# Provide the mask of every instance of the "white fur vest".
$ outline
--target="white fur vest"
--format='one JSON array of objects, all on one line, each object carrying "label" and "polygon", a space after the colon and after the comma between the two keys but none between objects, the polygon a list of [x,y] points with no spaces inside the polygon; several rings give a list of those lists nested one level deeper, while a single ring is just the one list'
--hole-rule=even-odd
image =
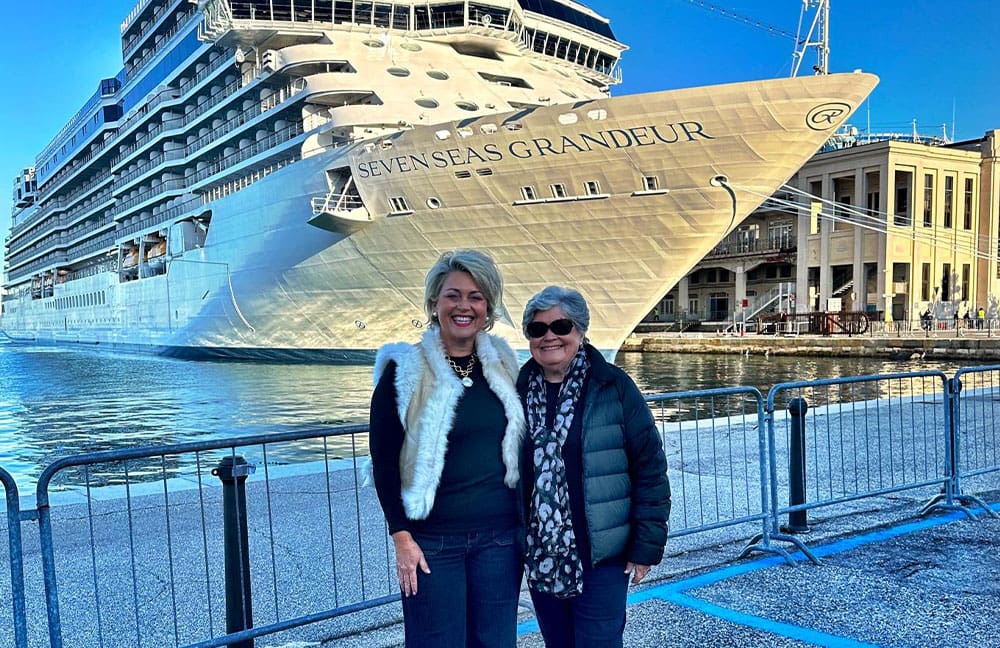
[{"label": "white fur vest", "polygon": [[[376,384],[390,361],[396,363],[395,387],[397,396],[397,411],[405,433],[399,461],[402,486],[402,502],[408,519],[426,519],[432,509],[443,469],[448,439],[458,402],[465,388],[447,361],[437,328],[425,331],[419,344],[397,343],[385,345],[378,351],[375,362],[374,379]],[[500,453],[506,468],[504,483],[513,489],[519,480],[518,465],[519,451],[525,428],[522,404],[514,384],[519,368],[516,354],[503,339],[481,331],[476,337],[476,351],[488,385],[501,402],[506,413],[507,423]]]}]

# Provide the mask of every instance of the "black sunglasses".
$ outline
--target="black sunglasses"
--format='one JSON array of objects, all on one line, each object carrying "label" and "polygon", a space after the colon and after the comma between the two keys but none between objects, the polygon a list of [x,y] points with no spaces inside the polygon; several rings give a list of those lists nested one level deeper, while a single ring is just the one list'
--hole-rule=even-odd
[{"label": "black sunglasses", "polygon": [[573,322],[569,319],[558,319],[548,323],[537,321],[532,321],[526,325],[526,331],[529,337],[534,338],[542,338],[550,329],[556,335],[560,336],[569,334],[573,329]]}]

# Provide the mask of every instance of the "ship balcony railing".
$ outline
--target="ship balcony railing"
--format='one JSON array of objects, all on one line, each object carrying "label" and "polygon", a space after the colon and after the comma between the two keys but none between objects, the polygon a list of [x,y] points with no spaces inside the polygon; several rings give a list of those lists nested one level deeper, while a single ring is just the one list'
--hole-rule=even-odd
[{"label": "ship balcony railing", "polygon": [[146,37],[158,27],[163,22],[162,18],[173,13],[172,7],[177,4],[176,0],[170,2],[159,6],[155,8],[149,17],[145,27],[135,32],[123,42],[122,51],[124,61],[133,54],[136,47],[146,40]]},{"label": "ship balcony railing", "polygon": [[317,215],[325,213],[334,214],[346,214],[360,208],[364,208],[364,204],[360,196],[353,194],[348,194],[332,192],[324,196],[316,196],[311,199],[313,215]]},{"label": "ship balcony railing", "polygon": [[147,229],[158,228],[165,223],[172,220],[182,214],[198,209],[203,205],[203,201],[199,198],[187,202],[182,206],[177,206],[161,213],[152,215],[123,227],[119,222],[118,227],[115,231],[115,237],[120,240]]},{"label": "ship balcony railing", "polygon": [[248,147],[239,150],[229,155],[213,160],[203,169],[192,176],[189,182],[189,186],[219,173],[231,167],[271,149],[286,143],[304,132],[302,125],[296,123],[272,134]]},{"label": "ship balcony railing", "polygon": [[129,78],[133,78],[139,75],[139,73],[162,53],[173,37],[191,23],[191,17],[197,13],[192,11],[186,13],[172,28],[164,32],[162,40],[157,44],[154,45],[146,55],[130,61],[126,60],[126,73]]},{"label": "ship balcony railing", "polygon": [[74,160],[72,165],[64,166],[53,176],[46,181],[44,189],[38,192],[38,197],[43,198],[56,192],[76,175],[86,169],[87,163],[96,158],[107,146],[117,133],[117,129],[110,129],[102,132],[111,133],[108,137],[92,144],[86,154]]},{"label": "ship balcony railing", "polygon": [[129,199],[122,202],[111,212],[110,216],[118,221],[122,215],[136,207],[143,204],[153,197],[162,197],[167,198],[166,192],[173,190],[185,188],[187,182],[183,179],[170,179],[137,194]]}]

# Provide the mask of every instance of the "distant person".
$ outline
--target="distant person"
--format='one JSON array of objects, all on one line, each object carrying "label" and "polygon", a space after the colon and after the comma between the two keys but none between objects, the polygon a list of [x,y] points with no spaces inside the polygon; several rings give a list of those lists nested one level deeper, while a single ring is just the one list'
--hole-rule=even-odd
[{"label": "distant person", "polygon": [[549,285],[527,303],[521,324],[532,356],[522,368],[516,385],[524,400],[528,430],[521,462],[523,503],[526,516],[525,571],[539,626],[547,648],[595,646],[622,647],[628,583],[638,584],[662,558],[667,537],[670,494],[666,461],[657,427],[640,391],[622,370],[607,361],[586,339],[590,318],[587,303],[578,291]]},{"label": "distant person", "polygon": [[983,328],[986,312],[982,306],[977,309],[976,320],[976,327],[981,330]]},{"label": "distant person", "polygon": [[970,329],[971,330],[973,326],[972,322],[972,318],[970,312],[970,310],[966,310],[964,317],[964,321],[963,323],[966,329]]},{"label": "distant person", "polygon": [[519,360],[505,341],[488,333],[502,304],[502,279],[492,258],[472,249],[443,253],[425,279],[425,307],[430,327],[417,344],[393,343],[380,348],[375,363],[376,384],[370,413],[370,446],[374,481],[395,549],[407,647],[478,647],[513,648],[516,644],[516,614],[522,574],[517,490],[519,453],[524,432],[524,411],[514,385]]},{"label": "distant person", "polygon": [[926,331],[930,331],[933,327],[933,317],[928,308],[920,316],[920,320],[921,328]]}]

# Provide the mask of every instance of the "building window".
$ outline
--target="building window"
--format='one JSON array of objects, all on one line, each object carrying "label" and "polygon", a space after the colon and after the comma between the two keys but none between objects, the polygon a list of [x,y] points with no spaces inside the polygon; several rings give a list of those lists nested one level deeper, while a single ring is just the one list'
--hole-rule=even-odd
[{"label": "building window", "polygon": [[531,201],[536,200],[537,198],[534,186],[522,186],[521,189],[521,194],[524,200]]},{"label": "building window", "polygon": [[952,176],[946,176],[944,180],[944,221],[943,226],[946,228],[952,228],[953,207],[955,178]]},{"label": "building window", "polygon": [[930,301],[931,270],[931,264],[923,262],[921,272],[921,300],[926,301]]},{"label": "building window", "polygon": [[585,190],[586,194],[591,196],[600,194],[600,186],[598,181],[586,181],[585,184]]},{"label": "building window", "polygon": [[668,315],[673,315],[675,312],[675,306],[673,297],[667,297],[662,303],[662,310],[663,314]]},{"label": "building window", "polygon": [[394,212],[404,212],[411,211],[404,197],[400,196],[395,197],[391,197],[390,200],[391,210]]},{"label": "building window", "polygon": [[941,299],[945,301],[949,301],[951,297],[951,290],[952,286],[951,279],[951,264],[945,263],[942,267],[941,290]]},{"label": "building window", "polygon": [[907,171],[895,171],[895,203],[893,224],[897,226],[908,226],[912,223],[910,210],[911,198],[912,173]]},{"label": "building window", "polygon": [[933,227],[934,182],[934,175],[929,173],[925,174],[924,183],[923,225],[927,228]]},{"label": "building window", "polygon": [[964,196],[964,203],[963,226],[967,231],[972,229],[973,200],[974,188],[974,182],[972,178],[967,178],[965,181]]},{"label": "building window", "polygon": [[553,198],[563,198],[567,197],[566,189],[564,185],[560,183],[561,184],[556,184],[550,185],[551,190]]},{"label": "building window", "polygon": [[792,225],[791,221],[768,222],[768,247],[771,249],[789,249],[794,247]]},{"label": "building window", "polygon": [[693,271],[689,276],[689,284],[696,284],[700,283],[701,279],[701,271]]},{"label": "building window", "polygon": [[688,313],[694,315],[698,314],[699,307],[699,303],[697,298],[690,298],[688,306]]},{"label": "building window", "polygon": [[657,176],[643,176],[643,190],[648,191],[655,191],[659,189],[659,184]]},{"label": "building window", "polygon": [[866,208],[870,216],[875,216],[879,214],[880,210],[880,193],[879,189],[880,177],[877,172],[866,173],[865,179],[866,189]]},{"label": "building window", "polygon": [[961,300],[968,301],[969,297],[970,268],[970,264],[963,264],[962,269]]}]

